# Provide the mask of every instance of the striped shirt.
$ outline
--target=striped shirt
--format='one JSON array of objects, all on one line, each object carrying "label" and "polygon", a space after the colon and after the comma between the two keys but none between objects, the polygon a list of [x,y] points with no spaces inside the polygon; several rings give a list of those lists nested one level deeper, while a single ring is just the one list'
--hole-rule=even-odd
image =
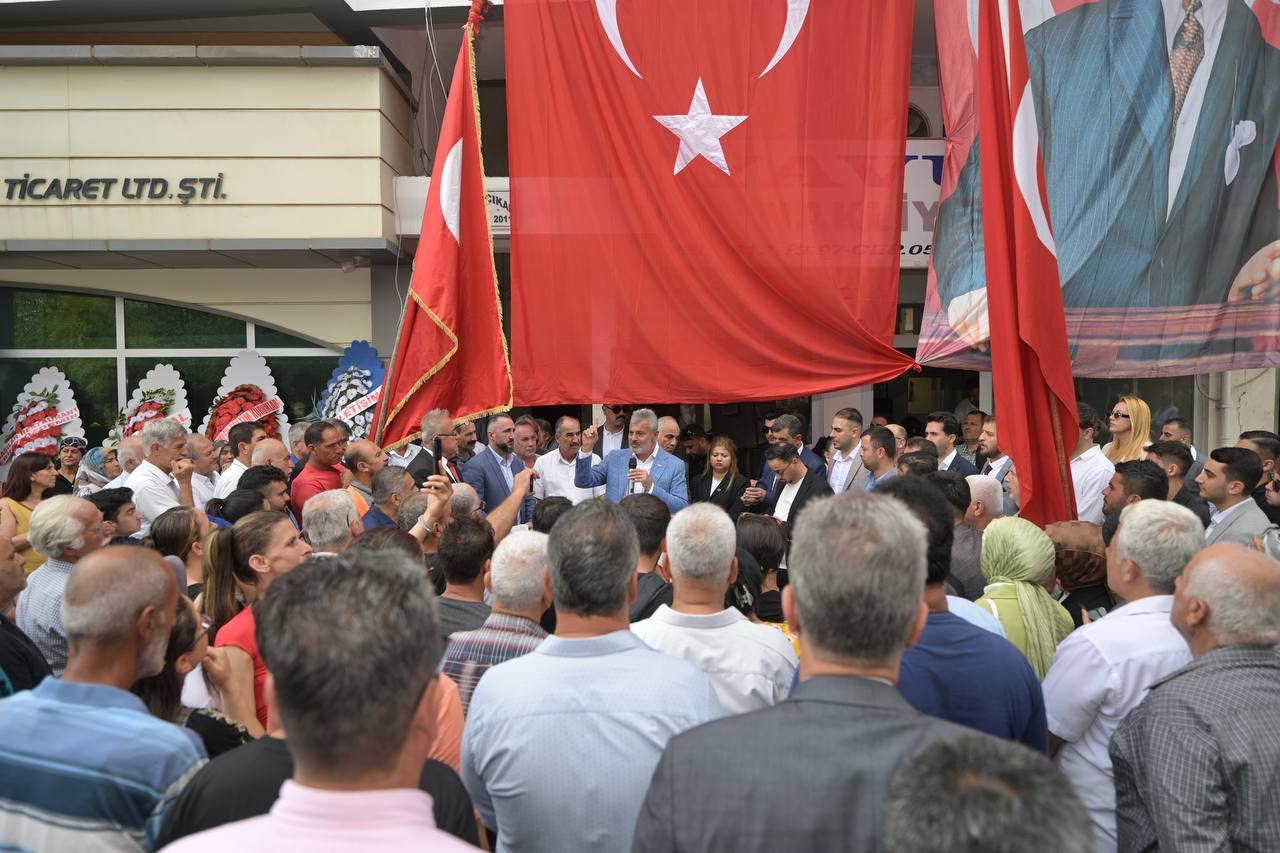
[{"label": "striped shirt", "polygon": [[61,623],[61,607],[64,591],[75,564],[51,558],[28,577],[27,587],[19,597],[16,609],[15,623],[35,644],[51,667],[55,676],[61,676],[66,665],[68,652],[67,639]]},{"label": "striped shirt", "polygon": [[548,636],[538,623],[524,617],[492,612],[480,628],[451,635],[443,663],[443,671],[457,682],[464,716],[468,709],[470,698],[479,680],[491,667],[533,651]]},{"label": "striped shirt", "polygon": [[137,696],[112,686],[67,682],[48,677],[35,688],[0,701],[0,837],[6,850],[36,851],[73,850],[78,852],[150,849],[168,806],[205,761],[204,749],[195,733],[152,717]]}]

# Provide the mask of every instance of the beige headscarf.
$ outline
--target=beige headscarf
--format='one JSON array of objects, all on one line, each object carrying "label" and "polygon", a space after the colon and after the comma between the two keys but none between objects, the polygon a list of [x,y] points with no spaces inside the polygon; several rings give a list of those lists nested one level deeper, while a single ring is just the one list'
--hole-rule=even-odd
[{"label": "beige headscarf", "polygon": [[1014,586],[1026,637],[1026,647],[1023,651],[1039,677],[1043,678],[1048,669],[1057,646],[1070,630],[1065,629],[1058,612],[1062,607],[1043,589],[1043,583],[1053,570],[1055,563],[1055,548],[1052,539],[1032,522],[1016,517],[1004,517],[991,522],[982,535],[981,571],[989,583],[1006,582]]}]

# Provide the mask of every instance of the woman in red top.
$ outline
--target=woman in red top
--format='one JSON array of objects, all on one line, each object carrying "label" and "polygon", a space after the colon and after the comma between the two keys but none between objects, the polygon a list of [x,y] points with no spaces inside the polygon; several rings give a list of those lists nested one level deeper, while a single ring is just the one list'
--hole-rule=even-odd
[{"label": "woman in red top", "polygon": [[[310,548],[285,514],[262,511],[245,516],[229,528],[222,529],[211,535],[205,548],[206,565],[203,610],[211,622],[209,636],[215,646],[229,648],[233,657],[243,653],[252,661],[256,719],[264,730],[268,729],[268,715],[263,689],[267,672],[257,649],[252,603],[262,596],[274,580],[303,562],[312,553]],[[242,606],[238,600],[242,596],[249,606]]]}]

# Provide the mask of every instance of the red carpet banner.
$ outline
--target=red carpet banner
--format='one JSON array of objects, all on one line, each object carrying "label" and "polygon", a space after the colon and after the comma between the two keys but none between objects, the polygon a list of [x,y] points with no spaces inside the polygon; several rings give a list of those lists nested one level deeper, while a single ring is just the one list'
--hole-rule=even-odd
[{"label": "red carpet banner", "polygon": [[[1272,0],[1194,0],[1190,15],[1181,0],[1021,0],[1030,81],[1015,113],[1015,133],[1038,143],[1044,172],[1037,181],[1025,158],[1012,164],[1024,198],[1040,227],[1051,228],[1075,375],[1102,377],[1157,376],[1280,365],[1280,6]],[[951,146],[945,168],[919,360],[948,366],[984,368],[990,328],[983,236],[983,184],[979,178],[981,140],[976,123],[977,1],[935,0],[945,118]]]},{"label": "red carpet banner", "polygon": [[457,421],[511,408],[512,388],[502,324],[484,184],[473,60],[473,36],[479,13],[472,11],[454,71],[433,167],[408,298],[375,416],[380,445],[394,448],[418,437],[422,415],[435,408],[447,408]]},{"label": "red carpet banner", "polygon": [[891,348],[897,296],[906,114],[913,4],[776,0],[749,3],[733,0],[512,0],[505,5],[512,210],[512,340],[517,403],[548,404],[580,400],[718,402],[803,395],[884,380],[900,374],[912,362]]}]

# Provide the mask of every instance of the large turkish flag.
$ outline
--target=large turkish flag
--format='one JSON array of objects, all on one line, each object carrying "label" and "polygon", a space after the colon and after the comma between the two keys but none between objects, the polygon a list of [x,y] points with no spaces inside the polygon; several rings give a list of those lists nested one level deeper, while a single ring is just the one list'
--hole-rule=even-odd
[{"label": "large turkish flag", "polygon": [[512,357],[517,404],[618,400],[705,402],[783,398],[892,379],[913,363],[891,347],[897,301],[905,133],[913,2],[830,2],[826,0],[509,0],[505,6],[512,211]]}]

